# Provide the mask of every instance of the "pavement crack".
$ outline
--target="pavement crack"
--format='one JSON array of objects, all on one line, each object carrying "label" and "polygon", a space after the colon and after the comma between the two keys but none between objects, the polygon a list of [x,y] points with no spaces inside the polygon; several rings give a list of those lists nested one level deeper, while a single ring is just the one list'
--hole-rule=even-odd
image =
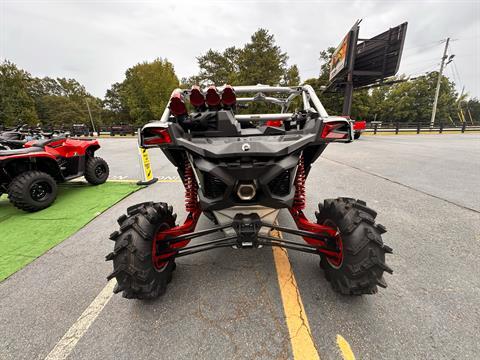
[{"label": "pavement crack", "polygon": [[[295,338],[300,332],[304,328],[308,335],[316,351],[318,352],[313,336],[310,329],[306,315],[304,312],[303,301],[302,303],[300,292],[294,277],[293,269],[292,265],[289,260],[290,265],[289,270],[289,276],[287,281],[291,283],[291,286],[295,289],[297,306],[298,306],[299,312],[298,316],[301,322],[300,325],[296,331],[295,335],[290,338]],[[288,258],[288,254],[285,248],[281,248],[287,258]]]}]

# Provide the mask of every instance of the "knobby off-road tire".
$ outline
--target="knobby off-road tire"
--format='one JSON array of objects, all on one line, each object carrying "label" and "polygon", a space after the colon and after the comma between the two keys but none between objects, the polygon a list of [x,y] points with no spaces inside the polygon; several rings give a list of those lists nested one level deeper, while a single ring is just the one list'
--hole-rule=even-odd
[{"label": "knobby off-road tire", "polygon": [[361,134],[360,132],[354,132],[354,139],[356,140],[360,138]]},{"label": "knobby off-road tire", "polygon": [[109,176],[109,168],[107,162],[103,159],[99,157],[91,157],[88,158],[85,166],[85,170],[84,177],[90,184],[94,185],[98,185],[106,182]]},{"label": "knobby off-road tire", "polygon": [[15,207],[28,212],[33,212],[41,210],[50,206],[56,198],[57,194],[57,185],[55,180],[47,173],[39,171],[27,171],[15,177],[10,184],[8,190],[8,196],[10,201]]},{"label": "knobby off-road tire", "polygon": [[317,223],[337,227],[341,235],[343,250],[343,259],[341,263],[336,265],[325,256],[321,256],[320,266],[324,271],[325,276],[334,290],[342,294],[350,295],[375,294],[378,290],[377,285],[386,289],[387,285],[383,277],[384,272],[393,273],[392,269],[385,264],[385,253],[392,253],[392,249],[383,244],[381,234],[386,232],[385,226],[375,223],[376,212],[367,206],[364,201],[348,198],[326,199],[323,205],[319,203],[319,212],[316,213]]},{"label": "knobby off-road tire", "polygon": [[108,281],[116,276],[117,283],[113,293],[123,292],[123,298],[152,299],[164,294],[166,290],[167,284],[172,280],[172,273],[175,268],[174,260],[169,261],[160,271],[153,266],[152,257],[152,244],[153,238],[158,231],[164,230],[175,226],[176,215],[172,213],[172,207],[164,203],[147,202],[135,205],[127,209],[127,215],[122,215],[118,220],[121,229],[111,234],[110,239],[115,241],[114,251],[106,256],[107,261],[113,260],[113,272],[107,277]]}]

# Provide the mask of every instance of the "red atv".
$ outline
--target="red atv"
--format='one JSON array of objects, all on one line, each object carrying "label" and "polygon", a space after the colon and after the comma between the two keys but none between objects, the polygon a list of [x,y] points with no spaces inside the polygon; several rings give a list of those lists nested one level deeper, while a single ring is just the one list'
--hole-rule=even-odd
[{"label": "red atv", "polygon": [[109,176],[109,168],[107,163],[101,158],[94,156],[95,151],[101,148],[97,140],[81,139],[83,140],[61,137],[42,140],[35,140],[24,143],[23,148],[0,151],[0,194],[7,193],[11,203],[19,209],[30,212],[38,211],[51,205],[57,196],[57,183],[64,182],[79,177],[84,176],[87,181],[93,185],[103,184]]},{"label": "red atv", "polygon": [[354,139],[359,139],[361,135],[361,134],[366,128],[366,121],[355,121],[353,125],[354,135]]}]

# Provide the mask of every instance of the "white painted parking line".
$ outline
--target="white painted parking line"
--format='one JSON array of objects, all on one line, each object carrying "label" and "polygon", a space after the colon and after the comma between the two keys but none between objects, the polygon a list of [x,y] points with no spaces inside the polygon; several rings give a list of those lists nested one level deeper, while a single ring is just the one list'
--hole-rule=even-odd
[{"label": "white painted parking line", "polygon": [[86,332],[112,297],[113,293],[113,289],[116,284],[116,280],[112,278],[87,308],[65,334],[46,357],[45,360],[58,360],[67,358],[75,347],[78,342]]}]

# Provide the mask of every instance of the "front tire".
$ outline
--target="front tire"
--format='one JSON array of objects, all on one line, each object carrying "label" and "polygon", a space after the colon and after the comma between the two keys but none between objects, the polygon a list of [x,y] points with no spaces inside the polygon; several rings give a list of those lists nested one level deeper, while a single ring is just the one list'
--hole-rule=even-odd
[{"label": "front tire", "polygon": [[89,157],[86,163],[84,177],[89,183],[93,185],[97,185],[105,183],[109,176],[109,168],[107,162],[103,159],[99,157]]},{"label": "front tire", "polygon": [[355,132],[354,133],[354,139],[356,140],[360,138],[361,134],[362,133],[357,131]]},{"label": "front tire", "polygon": [[341,294],[352,295],[373,294],[378,291],[378,286],[385,288],[387,285],[383,277],[385,271],[391,274],[393,271],[385,264],[385,253],[392,253],[392,249],[383,244],[381,235],[387,231],[382,225],[375,223],[376,212],[367,206],[365,202],[349,198],[326,199],[323,205],[319,203],[319,212],[316,213],[317,223],[337,227],[341,238],[342,257],[341,261],[334,261],[325,256],[321,257],[320,266],[324,271],[326,279],[330,282],[333,289]]},{"label": "front tire", "polygon": [[47,173],[39,171],[29,171],[22,173],[13,179],[8,188],[8,196],[10,201],[15,207],[28,212],[35,212],[48,207],[53,203],[57,195],[57,185],[54,179]]},{"label": "front tire", "polygon": [[158,231],[167,229],[175,226],[175,216],[172,212],[172,208],[165,203],[158,203],[148,202],[129,207],[126,215],[122,215],[118,220],[121,229],[111,234],[110,239],[115,241],[114,251],[106,256],[106,261],[113,260],[113,272],[107,277],[108,281],[116,276],[117,283],[113,293],[123,292],[123,297],[127,298],[148,299],[153,299],[165,293],[167,285],[172,280],[172,273],[175,268],[175,260],[169,260],[160,272],[154,267],[152,259],[152,244],[153,238]]}]

